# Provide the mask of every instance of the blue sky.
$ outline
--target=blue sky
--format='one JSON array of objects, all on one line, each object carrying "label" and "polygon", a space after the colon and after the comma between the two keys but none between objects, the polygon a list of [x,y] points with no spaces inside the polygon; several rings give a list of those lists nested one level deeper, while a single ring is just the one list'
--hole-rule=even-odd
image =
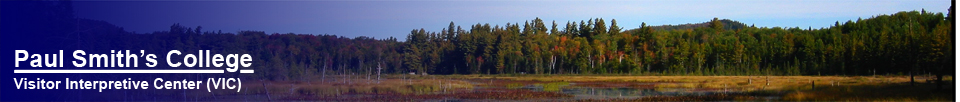
[{"label": "blue sky", "polygon": [[380,39],[392,36],[403,41],[410,30],[423,28],[429,31],[439,31],[444,28],[452,21],[466,29],[472,24],[487,23],[494,25],[504,25],[508,23],[519,23],[539,17],[549,26],[551,21],[556,21],[561,29],[565,23],[593,18],[604,18],[608,23],[612,19],[617,19],[618,25],[626,29],[637,28],[643,21],[650,25],[681,24],[705,22],[715,17],[740,21],[749,25],[753,24],[759,27],[811,27],[815,28],[828,27],[837,21],[854,20],[884,14],[892,14],[900,11],[925,10],[929,12],[941,12],[945,13],[950,4],[949,0],[807,0],[800,1],[786,0],[724,0],[720,1],[706,0],[583,1],[381,1],[376,1],[78,1],[73,4],[79,17],[106,21],[125,28],[125,30],[139,33],[168,30],[170,25],[177,23],[188,27],[203,26],[204,31],[215,31],[234,32],[244,30],[256,30],[271,33],[328,34],[340,35],[349,37],[368,36]]}]

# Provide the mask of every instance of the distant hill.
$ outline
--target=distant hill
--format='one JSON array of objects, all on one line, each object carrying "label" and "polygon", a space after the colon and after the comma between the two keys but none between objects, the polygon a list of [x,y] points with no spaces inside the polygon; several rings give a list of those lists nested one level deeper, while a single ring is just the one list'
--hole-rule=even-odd
[{"label": "distant hill", "polygon": [[[702,27],[708,27],[709,25],[709,21],[705,21],[707,22],[696,23],[692,24],[688,23],[689,24],[671,25],[649,26],[655,30],[669,30],[688,29],[692,29]],[[731,20],[727,19],[723,19],[719,21],[722,22],[724,26],[724,29],[729,30],[733,30],[742,28],[746,27],[750,27],[749,26],[745,24],[738,21]]]}]

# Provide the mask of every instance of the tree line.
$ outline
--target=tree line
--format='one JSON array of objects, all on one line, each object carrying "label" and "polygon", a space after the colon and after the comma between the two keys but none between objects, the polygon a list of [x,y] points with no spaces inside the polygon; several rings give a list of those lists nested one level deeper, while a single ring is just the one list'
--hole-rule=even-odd
[{"label": "tree line", "polygon": [[380,39],[362,36],[353,38],[324,34],[267,33],[260,31],[223,32],[207,30],[200,26],[188,27],[177,24],[172,25],[169,30],[146,33],[127,32],[120,27],[101,21],[77,18],[68,10],[58,8],[46,13],[23,12],[27,14],[36,14],[25,20],[36,23],[28,26],[56,25],[56,27],[40,27],[16,30],[28,34],[22,39],[52,41],[44,44],[57,48],[71,48],[95,51],[138,49],[159,52],[171,50],[191,51],[204,50],[226,53],[246,53],[254,56],[256,74],[238,76],[262,78],[269,80],[307,80],[328,75],[367,75],[379,73],[480,74],[611,74],[634,75],[815,75],[934,74],[938,75],[953,74],[955,57],[953,46],[953,18],[943,14],[923,11],[907,11],[836,23],[832,27],[815,29],[811,28],[756,27],[729,20],[714,19],[703,23],[686,26],[650,26],[643,24],[636,29],[625,30],[613,19],[594,18],[578,21],[568,21],[561,25],[555,21],[547,22],[537,18],[521,23],[508,23],[504,25],[474,24],[462,27],[452,22],[441,31],[437,32],[420,29],[411,30],[403,42],[393,37]]},{"label": "tree line", "polygon": [[[837,22],[832,27],[816,29],[809,28],[753,27],[735,21],[714,19],[708,22],[688,26],[706,25],[699,27],[671,26],[659,26],[653,27],[642,24],[639,29],[624,30],[616,24],[616,20],[610,20],[609,24],[601,17],[578,22],[568,22],[559,29],[555,21],[548,30],[543,20],[538,18],[519,24],[494,25],[484,24],[471,25],[470,29],[463,29],[451,22],[449,27],[440,32],[427,32],[423,30],[412,30],[405,43],[403,52],[404,70],[408,71],[444,74],[658,74],[685,75],[861,75],[884,74],[937,74],[941,72],[953,70],[952,20],[940,13],[932,13],[924,11],[910,11],[887,15],[879,15],[871,18]],[[733,28],[724,24],[733,24]]]}]

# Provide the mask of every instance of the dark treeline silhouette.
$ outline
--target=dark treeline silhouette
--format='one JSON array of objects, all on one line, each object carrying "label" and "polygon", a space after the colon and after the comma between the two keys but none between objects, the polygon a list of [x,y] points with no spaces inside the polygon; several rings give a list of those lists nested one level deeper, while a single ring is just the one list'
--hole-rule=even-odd
[{"label": "dark treeline silhouette", "polygon": [[[510,23],[503,25],[477,24],[464,28],[452,22],[439,33],[418,29],[412,30],[403,42],[393,38],[378,39],[364,36],[352,38],[330,35],[264,33],[260,31],[223,32],[207,30],[200,26],[188,27],[177,24],[171,25],[170,30],[147,33],[131,33],[106,22],[73,17],[72,12],[55,9],[43,14],[64,14],[40,16],[28,19],[39,23],[23,23],[38,29],[20,29],[16,32],[28,35],[16,41],[51,41],[42,45],[58,49],[79,49],[91,52],[107,52],[111,50],[146,50],[162,57],[168,50],[178,50],[193,54],[198,50],[210,50],[214,53],[246,53],[254,56],[256,74],[243,74],[244,76],[274,80],[305,80],[322,76],[343,74],[368,75],[379,72],[388,73],[470,74],[614,74],[659,75],[820,75],[927,74],[953,74],[954,66],[952,17],[947,17],[943,14],[920,11],[899,12],[891,15],[880,15],[869,18],[839,22],[828,28],[813,29],[747,26],[737,21],[713,19],[706,23],[683,26],[648,26],[644,24],[636,29],[624,30],[612,19],[595,18],[562,24],[542,21],[538,18],[522,23]],[[4,17],[5,21],[16,18]],[[161,62],[161,69],[167,66]],[[21,12],[29,15],[34,12]]]},{"label": "dark treeline silhouette", "polygon": [[[711,22],[704,22],[700,23],[692,23],[694,24],[688,23],[689,24],[670,25],[650,26],[653,30],[675,30],[692,29],[704,27],[709,27],[709,26]],[[738,21],[735,21],[727,19],[721,19],[720,22],[723,26],[724,24],[723,29],[728,30],[733,30],[740,29],[748,27],[756,27],[754,26],[749,26],[745,24]]]}]

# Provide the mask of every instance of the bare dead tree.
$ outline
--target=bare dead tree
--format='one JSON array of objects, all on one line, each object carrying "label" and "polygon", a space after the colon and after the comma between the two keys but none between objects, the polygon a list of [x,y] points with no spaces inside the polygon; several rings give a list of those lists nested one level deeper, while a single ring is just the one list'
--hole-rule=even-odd
[{"label": "bare dead tree", "polygon": [[381,68],[381,64],[382,63],[378,62],[377,69],[377,81],[378,85],[380,82],[380,78],[382,67]]}]

